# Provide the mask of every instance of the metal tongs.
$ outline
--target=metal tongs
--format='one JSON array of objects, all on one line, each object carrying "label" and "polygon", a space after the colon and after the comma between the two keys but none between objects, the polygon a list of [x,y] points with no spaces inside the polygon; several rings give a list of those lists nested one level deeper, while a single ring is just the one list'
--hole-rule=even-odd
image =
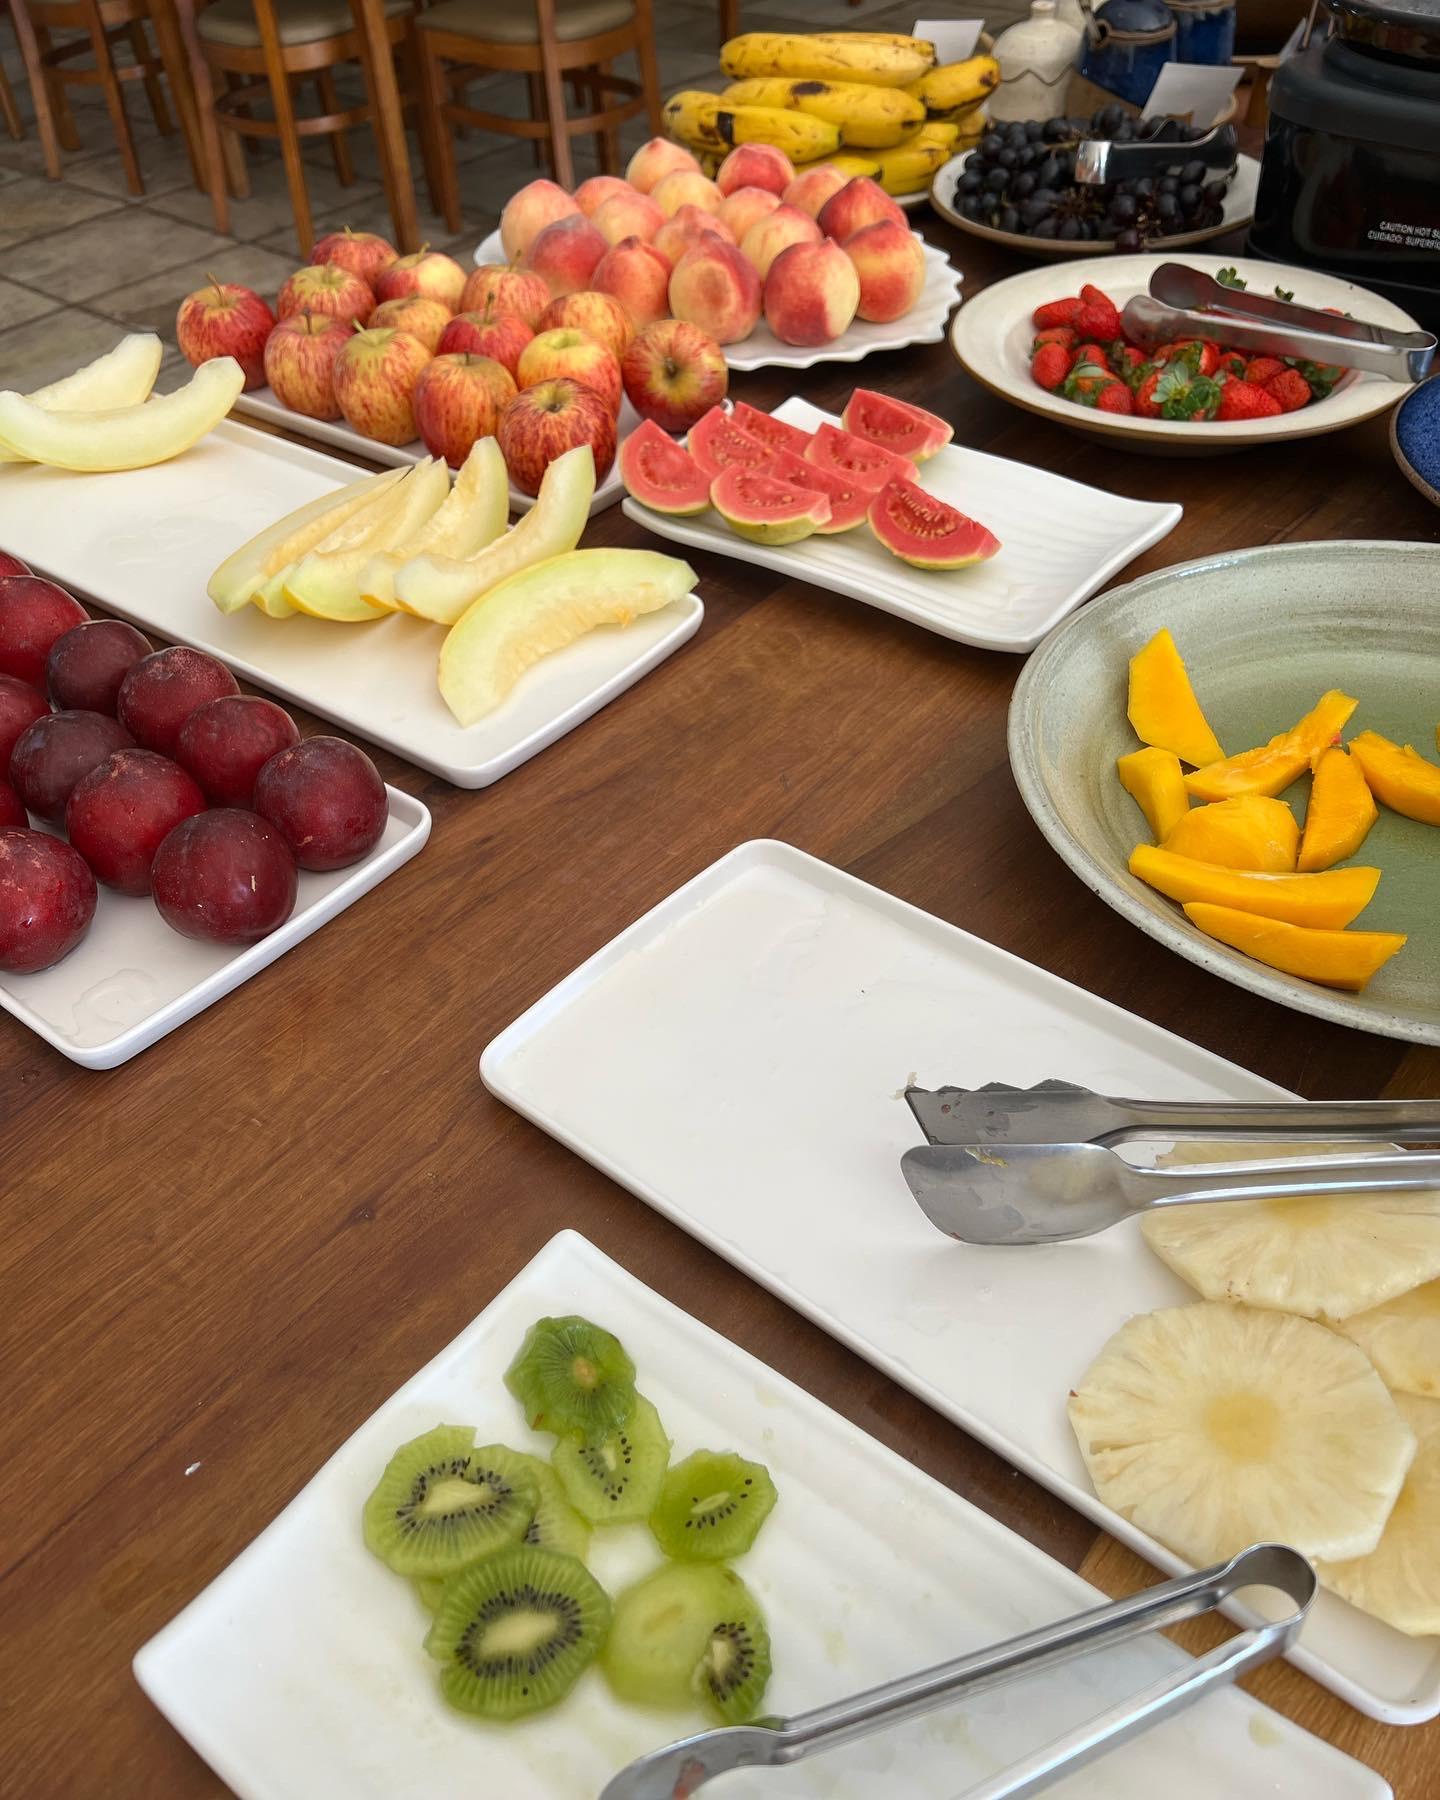
[{"label": "metal tongs", "polygon": [[1165,261],[1152,270],[1148,295],[1136,295],[1125,304],[1121,320],[1126,335],[1138,343],[1156,345],[1199,336],[1217,337],[1239,349],[1377,373],[1397,381],[1419,383],[1430,374],[1437,346],[1436,335],[1427,331],[1398,331],[1244,289],[1229,287],[1187,264]]},{"label": "metal tongs", "polygon": [[1216,126],[1202,137],[1189,141],[1161,136],[1120,142],[1111,140],[1082,140],[1075,150],[1075,180],[1087,185],[1164,175],[1167,170],[1192,162],[1201,162],[1207,170],[1228,171],[1237,165],[1238,142],[1233,126]]},{"label": "metal tongs", "polygon": [[1022,1800],[1288,1649],[1301,1630],[1318,1586],[1314,1572],[1301,1553],[1283,1545],[1261,1544],[1242,1551],[1229,1561],[1022,1635],[1003,1643],[798,1716],[706,1731],[648,1754],[621,1771],[604,1788],[599,1800],[689,1800],[708,1780],[743,1767],[784,1766],[1033,1673],[1209,1612],[1249,1586],[1278,1589],[1292,1601],[1294,1610],[1276,1622],[1257,1624],[1039,1749],[1008,1769],[967,1790],[962,1800]]}]

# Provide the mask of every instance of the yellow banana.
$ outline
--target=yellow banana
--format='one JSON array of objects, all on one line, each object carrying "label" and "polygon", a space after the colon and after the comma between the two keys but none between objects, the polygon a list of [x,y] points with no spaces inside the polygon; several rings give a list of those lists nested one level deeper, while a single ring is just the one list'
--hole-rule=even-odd
[{"label": "yellow banana", "polygon": [[856,82],[803,81],[774,78],[754,78],[732,84],[721,96],[726,104],[756,105],[794,109],[832,124],[840,131],[841,143],[858,148],[892,147],[925,121],[924,103],[896,88],[884,88]]},{"label": "yellow banana", "polygon": [[978,55],[961,62],[941,65],[930,70],[915,81],[906,85],[906,92],[924,103],[928,117],[948,117],[960,109],[971,107],[983,100],[999,81],[999,65],[992,56]]},{"label": "yellow banana", "polygon": [[953,147],[960,134],[960,127],[953,123],[938,121],[928,121],[903,139],[900,147],[937,146],[944,149],[947,155],[953,154]]},{"label": "yellow banana", "polygon": [[825,158],[839,147],[839,130],[822,120],[794,110],[755,106],[728,106],[716,94],[690,89],[674,95],[665,103],[662,114],[668,134],[696,150],[726,152],[738,144],[765,143],[782,150],[793,161],[812,161]]},{"label": "yellow banana", "polygon": [[841,152],[823,159],[849,177],[864,176],[874,179],[878,177],[879,163],[871,157]]},{"label": "yellow banana", "polygon": [[757,32],[730,38],[722,48],[721,65],[726,76],[736,80],[757,77],[790,77],[803,80],[852,81],[899,89],[919,80],[935,63],[934,46],[924,40],[863,34],[790,34]]},{"label": "yellow banana", "polygon": [[900,196],[926,190],[935,171],[950,158],[951,152],[948,147],[934,143],[917,143],[874,153],[881,172],[875,178],[887,194]]}]

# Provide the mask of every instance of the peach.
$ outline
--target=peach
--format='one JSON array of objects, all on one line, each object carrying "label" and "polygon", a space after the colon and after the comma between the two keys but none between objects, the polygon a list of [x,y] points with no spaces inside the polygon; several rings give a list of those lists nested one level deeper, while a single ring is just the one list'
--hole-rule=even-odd
[{"label": "peach", "polygon": [[817,346],[831,342],[847,329],[856,315],[861,284],[854,264],[839,244],[825,238],[818,242],[792,244],[775,258],[764,283],[764,313],[768,326],[782,342],[799,346]]},{"label": "peach", "polygon": [[829,163],[820,163],[801,170],[786,189],[782,197],[785,203],[816,217],[829,199],[847,184],[849,177]]},{"label": "peach", "polygon": [[599,175],[587,179],[575,189],[572,197],[579,210],[587,217],[591,217],[608,200],[617,195],[626,195],[634,192],[629,183],[621,178],[607,175]]},{"label": "peach", "polygon": [[780,205],[780,198],[770,190],[754,186],[735,189],[725,198],[714,216],[732,232],[736,241],[740,242],[755,223]]},{"label": "peach", "polygon": [[578,212],[547,225],[531,243],[526,255],[526,267],[546,280],[552,297],[587,289],[594,269],[609,247],[605,240],[585,217]]},{"label": "peach", "polygon": [[863,227],[882,219],[890,219],[903,226],[907,223],[904,210],[870,177],[858,176],[849,181],[826,201],[817,216],[823,234],[841,243]]},{"label": "peach", "polygon": [[449,308],[438,300],[417,293],[383,302],[372,311],[367,322],[367,328],[389,328],[403,331],[420,340],[433,355],[452,316]]},{"label": "peach", "polygon": [[666,217],[671,217],[683,206],[689,204],[697,206],[710,213],[716,212],[723,197],[715,183],[696,170],[676,170],[660,180],[652,192],[652,198]]},{"label": "peach", "polygon": [[754,269],[738,247],[707,234],[685,252],[672,273],[669,290],[670,308],[676,318],[698,327],[719,344],[735,343],[749,335],[758,321],[761,304],[761,283]]},{"label": "peach", "polygon": [[602,292],[588,291],[559,297],[553,300],[542,316],[538,328],[541,333],[566,326],[583,331],[607,346],[617,358],[621,357],[634,334],[634,327],[622,304],[613,297]]},{"label": "peach", "polygon": [[656,137],[647,141],[632,155],[626,170],[626,181],[641,193],[648,195],[663,177],[676,170],[700,172],[698,160],[684,147],[665,138]]},{"label": "peach", "polygon": [[844,242],[842,247],[854,265],[859,279],[858,317],[871,322],[890,322],[903,316],[916,302],[925,283],[925,262],[922,243],[915,233],[887,218],[863,227]]},{"label": "peach", "polygon": [[665,221],[665,216],[651,198],[626,187],[625,193],[606,200],[591,217],[593,225],[607,243],[613,246],[627,237],[634,236],[646,242],[651,241]]},{"label": "peach", "polygon": [[673,266],[688,248],[707,232],[726,242],[735,242],[730,229],[719,220],[718,215],[693,205],[685,205],[659,228],[652,241],[654,246]]},{"label": "peach", "polygon": [[551,299],[549,288],[543,278],[528,271],[497,264],[477,266],[468,276],[457,311],[462,312],[483,311],[488,303],[493,301],[496,313],[515,315],[533,330],[538,319]]},{"label": "peach", "polygon": [[591,279],[592,289],[597,293],[610,295],[620,302],[637,330],[669,315],[668,289],[672,265],[669,260],[652,245],[644,243],[637,237],[628,237],[612,248],[596,267]]},{"label": "peach", "polygon": [[772,264],[782,251],[796,244],[813,244],[820,241],[822,234],[816,221],[798,208],[782,204],[751,227],[742,242],[742,252],[754,266],[762,280],[766,277]]},{"label": "peach", "polygon": [[580,210],[575,201],[556,183],[547,179],[535,179],[511,197],[501,213],[500,232],[506,256],[512,261],[520,260],[538,235],[546,226],[558,220],[579,214]]},{"label": "peach", "polygon": [[724,197],[745,186],[754,186],[766,189],[781,197],[795,177],[794,166],[781,150],[761,142],[738,146],[729,153],[719,167],[714,181]]},{"label": "peach", "polygon": [[581,383],[603,398],[613,417],[619,414],[622,392],[620,365],[615,353],[585,331],[571,327],[559,327],[538,334],[520,355],[515,379],[522,390],[563,377]]}]

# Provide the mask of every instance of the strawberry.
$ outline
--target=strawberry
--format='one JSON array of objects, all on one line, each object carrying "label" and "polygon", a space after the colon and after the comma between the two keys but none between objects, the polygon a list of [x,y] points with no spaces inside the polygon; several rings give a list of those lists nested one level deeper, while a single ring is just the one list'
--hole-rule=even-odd
[{"label": "strawberry", "polygon": [[1277,415],[1282,410],[1279,401],[1264,388],[1248,381],[1228,381],[1222,387],[1218,410],[1215,416],[1222,423]]},{"label": "strawberry", "polygon": [[1081,304],[1078,298],[1069,298],[1046,303],[1035,310],[1032,321],[1037,330],[1044,330],[1057,326],[1073,326]]},{"label": "strawberry", "polygon": [[1143,375],[1135,394],[1134,411],[1144,417],[1159,417],[1161,412],[1160,402],[1155,399],[1155,392],[1164,372],[1163,368],[1152,365],[1144,365],[1148,372]]},{"label": "strawberry", "polygon": [[1071,370],[1071,352],[1066,346],[1052,342],[1041,345],[1032,359],[1031,372],[1033,380],[1043,388],[1053,392],[1064,383]]},{"label": "strawberry", "polygon": [[1100,389],[1095,404],[1097,411],[1115,414],[1130,415],[1135,410],[1131,394],[1127,386],[1122,381],[1116,380]]},{"label": "strawberry", "polygon": [[1092,284],[1085,284],[1081,289],[1079,299],[1082,304],[1101,305],[1113,308],[1114,302],[1101,290]]},{"label": "strawberry", "polygon": [[1058,343],[1067,349],[1073,349],[1077,342],[1077,335],[1071,326],[1056,326],[1043,329],[1036,334],[1032,347],[1032,355],[1044,345],[1050,343]]},{"label": "strawberry", "polygon": [[1096,405],[1100,391],[1115,382],[1115,377],[1109,369],[1077,352],[1077,358],[1063,384],[1064,397],[1082,405],[1092,406]]},{"label": "strawberry", "polygon": [[1103,369],[1112,372],[1109,354],[1104,347],[1097,343],[1086,341],[1078,344],[1074,352],[1074,360],[1093,362]]},{"label": "strawberry", "polygon": [[1159,416],[1168,420],[1185,421],[1205,421],[1215,417],[1222,398],[1222,385],[1210,377],[1195,375],[1183,358],[1177,358],[1165,366],[1149,398],[1159,409]]},{"label": "strawberry", "polygon": [[1275,376],[1281,373],[1286,365],[1277,358],[1265,356],[1253,359],[1247,363],[1244,373],[1244,380],[1249,383],[1262,386]]},{"label": "strawberry", "polygon": [[1243,353],[1236,351],[1222,351],[1219,364],[1215,372],[1217,379],[1225,377],[1241,380],[1245,378],[1247,362]]},{"label": "strawberry", "polygon": [[1087,288],[1086,292],[1096,294],[1096,300],[1083,300],[1072,322],[1081,339],[1093,339],[1102,343],[1114,341],[1122,336],[1121,316],[1117,308],[1098,290]]},{"label": "strawberry", "polygon": [[1136,346],[1123,342],[1112,345],[1110,359],[1112,367],[1123,379],[1128,379],[1147,363],[1144,353]]},{"label": "strawberry", "polygon": [[1311,387],[1305,376],[1295,369],[1287,368],[1263,383],[1263,391],[1275,399],[1284,413],[1292,412],[1307,406],[1311,399]]}]

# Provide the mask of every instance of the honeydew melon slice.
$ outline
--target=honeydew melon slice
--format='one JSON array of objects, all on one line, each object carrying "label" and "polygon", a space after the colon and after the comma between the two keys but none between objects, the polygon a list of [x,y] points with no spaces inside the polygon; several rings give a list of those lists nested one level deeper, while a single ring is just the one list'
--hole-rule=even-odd
[{"label": "honeydew melon slice", "polygon": [[54,412],[16,393],[0,393],[0,447],[19,457],[78,472],[109,472],[152,466],[181,454],[222,421],[243,389],[245,377],[238,360],[223,356],[199,365],[185,386],[168,395],[140,404],[110,409]]},{"label": "honeydew melon slice", "polygon": [[365,603],[384,611],[398,610],[394,595],[395,574],[407,559],[427,553],[464,559],[477,554],[505,532],[509,510],[508,472],[504,458],[493,436],[477,440],[459,471],[447,498],[410,542],[397,550],[374,553],[362,571],[358,588]]},{"label": "honeydew melon slice", "polygon": [[401,479],[403,468],[387,470],[326,493],[287,514],[240,546],[214,571],[206,588],[210,598],[223,614],[241,610],[269,580],[312,549],[340,523],[377,504],[381,496]]},{"label": "honeydew melon slice", "polygon": [[299,610],[309,615],[337,622],[363,622],[383,616],[380,610],[367,604],[359,592],[359,576],[375,551],[394,549],[406,544],[444,502],[449,490],[449,471],[444,461],[430,459],[415,466],[410,475],[393,490],[369,529],[360,533],[361,541],[349,547],[327,548],[333,538],[346,532],[345,526],[300,560],[284,582],[284,597]]},{"label": "honeydew melon slice", "polygon": [[439,687],[446,704],[462,726],[472,725],[502,704],[525,671],[543,657],[567,646],[601,625],[625,625],[684,597],[695,585],[694,571],[682,560],[651,551],[594,549],[570,551],[526,568],[492,588],[472,604],[446,635],[439,658]]},{"label": "honeydew melon slice", "polygon": [[534,507],[505,535],[469,560],[430,555],[416,557],[404,563],[394,576],[395,605],[421,618],[452,626],[479,597],[501,581],[535,563],[574,550],[584,529],[595,487],[595,466],[589,444],[572,447],[547,467]]},{"label": "honeydew melon slice", "polygon": [[[163,357],[163,341],[152,332],[127,334],[113,349],[63,378],[25,396],[31,403],[53,413],[126,407],[143,403],[152,391]],[[31,460],[0,447],[0,462]]]}]

